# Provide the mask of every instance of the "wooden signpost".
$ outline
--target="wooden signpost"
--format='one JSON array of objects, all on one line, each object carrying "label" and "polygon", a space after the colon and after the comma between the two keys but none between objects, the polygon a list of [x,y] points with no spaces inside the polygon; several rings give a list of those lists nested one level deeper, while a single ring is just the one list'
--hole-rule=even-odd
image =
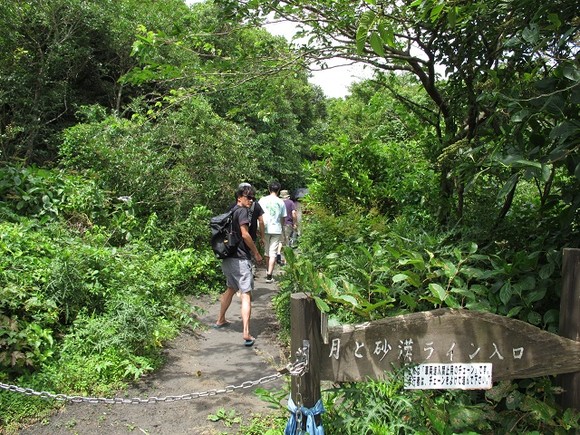
[{"label": "wooden signpost", "polygon": [[398,316],[355,325],[344,325],[326,328],[324,321],[313,300],[303,293],[293,294],[291,301],[292,342],[291,349],[293,353],[307,346],[309,354],[309,371],[297,382],[293,378],[292,397],[295,402],[299,385],[301,403],[307,408],[311,407],[320,399],[320,381],[361,381],[384,378],[386,372],[403,367],[411,369],[407,378],[409,388],[457,388],[470,389],[490,388],[492,381],[527,378],[546,375],[570,374],[562,378],[562,386],[567,393],[563,398],[563,406],[580,410],[580,250],[564,250],[563,287],[560,330],[566,332],[567,337],[550,333],[524,322],[493,314],[466,310],[444,309]]},{"label": "wooden signpost", "polygon": [[580,343],[542,330],[524,322],[488,313],[465,310],[440,309],[432,311],[408,314],[379,320],[359,325],[348,325],[328,329],[328,344],[322,344],[320,368],[322,380],[349,381],[362,381],[368,378],[379,379],[394,368],[416,364],[491,363],[493,367],[493,380],[497,381],[571,372],[580,370]]}]

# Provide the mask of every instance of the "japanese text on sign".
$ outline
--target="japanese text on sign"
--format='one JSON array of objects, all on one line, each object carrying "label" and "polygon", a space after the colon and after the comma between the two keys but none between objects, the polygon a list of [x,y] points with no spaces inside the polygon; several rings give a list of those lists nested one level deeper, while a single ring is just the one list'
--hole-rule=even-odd
[{"label": "japanese text on sign", "polygon": [[492,363],[456,363],[454,364],[420,364],[416,366],[407,368],[405,372],[405,389],[490,389],[492,386]]},{"label": "japanese text on sign", "polygon": [[[397,346],[396,359],[408,363],[412,362],[418,349],[424,361],[428,361],[432,357],[435,350],[435,346],[433,341],[426,342],[421,348],[412,338],[409,338],[390,343],[387,339],[376,341],[372,344],[372,354],[381,361]],[[492,342],[490,347],[485,354],[481,355],[482,348],[471,343],[468,350],[468,357],[470,361],[476,358],[485,358],[489,360],[504,360],[505,356],[496,343]],[[336,338],[332,340],[330,347],[329,358],[339,359],[341,351],[341,338]],[[443,349],[446,358],[450,363],[454,362],[454,354],[458,350],[456,347],[457,343],[452,342],[447,348]],[[524,353],[524,347],[514,347],[508,350],[510,357],[514,360],[522,360]],[[362,350],[368,345],[363,342],[355,341],[354,346],[354,357],[357,359],[365,358]]]}]

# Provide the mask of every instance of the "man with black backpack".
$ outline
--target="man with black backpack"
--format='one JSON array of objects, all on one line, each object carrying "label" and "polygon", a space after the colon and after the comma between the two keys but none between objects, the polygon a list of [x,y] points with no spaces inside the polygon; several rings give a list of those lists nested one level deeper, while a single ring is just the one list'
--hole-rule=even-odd
[{"label": "man with black backpack", "polygon": [[220,310],[214,328],[218,329],[230,325],[226,318],[226,313],[236,292],[240,292],[244,345],[248,347],[254,345],[254,337],[250,334],[251,292],[254,287],[254,282],[252,270],[252,254],[258,264],[262,262],[262,258],[249,232],[250,221],[249,210],[255,199],[255,191],[253,187],[248,185],[240,185],[236,192],[236,205],[233,210],[233,219],[232,230],[234,234],[234,239],[238,241],[236,251],[222,260],[222,270],[226,278],[227,287],[220,299]]},{"label": "man with black backpack", "polygon": [[[264,211],[258,201],[253,201],[251,206],[249,210],[250,222],[250,229],[249,227],[250,234],[255,244],[257,242],[258,230],[260,231],[260,241],[263,243],[265,239],[264,228],[264,222],[263,217]],[[238,189],[245,187],[252,187],[250,183],[242,182],[238,187]],[[231,207],[232,210],[238,203],[234,203]]]},{"label": "man with black backpack", "polygon": [[[259,231],[260,239],[260,243],[264,244],[265,239],[264,228],[264,223],[263,216],[264,212],[258,201],[253,201],[250,207],[249,212],[250,219],[249,230],[252,239],[257,246],[259,246],[258,239],[258,229]],[[244,182],[238,185],[238,189],[245,187],[252,187],[250,183]],[[257,268],[254,260],[252,263],[252,267],[254,278],[255,280],[256,276]],[[237,201],[231,205],[230,210],[237,206]]]}]

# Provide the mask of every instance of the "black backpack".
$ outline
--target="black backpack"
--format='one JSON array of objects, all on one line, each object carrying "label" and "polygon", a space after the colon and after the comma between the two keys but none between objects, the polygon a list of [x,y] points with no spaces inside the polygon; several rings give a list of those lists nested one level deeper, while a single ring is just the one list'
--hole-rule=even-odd
[{"label": "black backpack", "polygon": [[234,207],[226,213],[210,218],[211,242],[212,250],[213,250],[217,258],[222,259],[232,256],[236,253],[240,240],[239,234],[235,232],[233,228],[234,224],[234,212],[237,207]]}]

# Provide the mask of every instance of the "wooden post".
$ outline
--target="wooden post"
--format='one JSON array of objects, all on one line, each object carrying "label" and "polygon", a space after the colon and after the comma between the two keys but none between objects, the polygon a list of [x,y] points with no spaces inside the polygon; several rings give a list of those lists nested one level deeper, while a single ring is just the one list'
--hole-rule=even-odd
[{"label": "wooden post", "polygon": [[[310,348],[309,353],[309,368],[307,373],[299,379],[293,375],[292,379],[291,390],[291,396],[294,403],[298,405],[299,396],[301,399],[301,405],[307,408],[312,408],[317,403],[321,396],[320,389],[320,357],[321,347],[320,314],[313,299],[309,298],[305,293],[297,293],[291,295],[291,362],[294,362],[296,353],[303,345],[303,340],[308,340]],[[301,386],[298,391],[298,381]]]},{"label": "wooden post", "polygon": [[[580,342],[580,249],[567,249],[563,250],[562,285],[559,328],[559,334],[564,337]],[[561,404],[564,409],[570,408],[580,411],[580,372],[566,374],[560,375],[560,384],[564,390],[561,399]]]}]

